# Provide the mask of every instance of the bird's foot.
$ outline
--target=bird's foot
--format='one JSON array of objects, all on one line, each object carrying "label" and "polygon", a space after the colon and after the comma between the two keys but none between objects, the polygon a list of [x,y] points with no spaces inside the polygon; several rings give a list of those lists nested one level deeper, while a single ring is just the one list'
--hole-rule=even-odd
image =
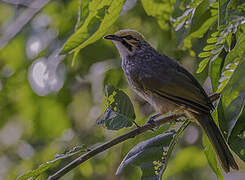
[{"label": "bird's foot", "polygon": [[154,120],[162,114],[158,114],[151,116],[146,122],[146,124],[150,124],[152,132],[153,131],[154,132],[159,126]]}]

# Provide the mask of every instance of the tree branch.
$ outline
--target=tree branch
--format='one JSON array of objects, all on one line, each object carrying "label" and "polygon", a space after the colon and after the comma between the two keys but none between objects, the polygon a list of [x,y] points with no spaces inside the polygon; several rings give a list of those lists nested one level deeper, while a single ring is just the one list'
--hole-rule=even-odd
[{"label": "tree branch", "polygon": [[[148,124],[146,124],[131,131],[127,133],[113,139],[99,146],[94,148],[88,152],[82,155],[58,171],[54,174],[50,176],[49,177],[47,180],[56,180],[58,179],[79,165],[98,154],[120,143],[132,138],[149,130],[152,130],[152,125],[147,123]],[[155,121],[156,126],[159,126],[171,120],[176,120],[186,115],[183,113],[180,114],[176,114],[165,116]],[[210,96],[210,98],[212,101],[212,102],[216,100],[220,97],[220,94],[214,94]]]},{"label": "tree branch", "polygon": [[[28,6],[29,8],[24,11],[13,23],[8,26],[4,32],[2,37],[0,39],[0,50],[4,48],[12,38],[14,38],[22,29],[36,14],[37,13],[51,0],[36,0],[29,4]],[[12,1],[11,1],[12,3],[14,2]]]}]

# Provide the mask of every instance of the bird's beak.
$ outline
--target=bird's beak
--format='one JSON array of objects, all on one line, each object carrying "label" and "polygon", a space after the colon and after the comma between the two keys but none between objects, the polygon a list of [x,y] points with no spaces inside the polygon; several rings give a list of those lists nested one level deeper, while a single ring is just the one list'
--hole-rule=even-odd
[{"label": "bird's beak", "polygon": [[102,38],[112,40],[118,41],[122,41],[122,38],[118,36],[114,35],[107,35]]}]

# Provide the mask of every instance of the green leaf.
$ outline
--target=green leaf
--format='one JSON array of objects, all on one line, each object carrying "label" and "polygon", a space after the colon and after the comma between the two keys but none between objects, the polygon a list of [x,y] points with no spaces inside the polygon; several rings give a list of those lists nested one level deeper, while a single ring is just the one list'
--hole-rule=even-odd
[{"label": "green leaf", "polygon": [[212,32],[211,37],[217,37],[219,34],[219,32],[217,31],[213,33]]},{"label": "green leaf", "polygon": [[105,72],[104,85],[108,84],[112,84],[115,87],[122,88],[125,83],[125,79],[124,74],[122,70],[122,68],[112,68],[114,69],[109,69],[109,70]]},{"label": "green leaf", "polygon": [[99,2],[95,0],[91,0],[93,1],[90,1],[88,9],[89,11],[89,13],[83,23],[81,27],[77,29],[77,31],[67,40],[62,49],[61,54],[64,54],[69,52],[73,50],[83,43],[84,42],[97,30],[98,26],[101,22],[101,19],[103,19],[105,15],[107,9],[111,3],[112,0],[102,0],[100,4],[97,3]]},{"label": "green leaf", "polygon": [[157,1],[155,0],[141,0],[141,2],[145,11],[146,11],[147,15],[152,16],[157,19],[159,26],[164,30],[165,30],[169,29],[169,25],[171,14],[173,7],[174,3],[173,5],[172,2],[168,0]]},{"label": "green leaf", "polygon": [[204,151],[205,154],[209,164],[213,171],[216,175],[218,179],[219,180],[223,180],[222,172],[221,171],[219,167],[218,168],[218,164],[215,151],[214,150],[211,143],[209,141],[207,136],[205,135],[203,135],[203,144],[205,148]]},{"label": "green leaf", "polygon": [[185,40],[184,41],[184,48],[191,47],[191,40],[195,38],[202,38],[204,35],[209,29],[212,24],[216,22],[218,16],[214,16],[212,17],[211,17],[202,24],[199,29],[187,36]]},{"label": "green leaf", "polygon": [[[211,143],[208,138],[206,134],[203,134],[203,140],[204,152],[208,161],[209,164],[213,171],[216,175],[218,179],[219,180],[223,180],[222,172],[221,171],[219,167],[218,166],[218,162],[216,156],[216,154]],[[213,114],[213,118],[216,123],[218,122],[217,111],[216,109],[215,112]]]},{"label": "green leaf", "polygon": [[[199,63],[199,68],[198,66],[197,73],[198,73],[202,72],[208,63],[208,62],[212,62],[212,65],[214,61],[215,63],[215,61],[219,56],[219,55],[223,49],[225,47],[223,46],[219,47],[215,46],[217,48],[213,50],[208,52],[203,52],[199,54],[199,57],[208,57],[206,58]],[[211,70],[214,69],[211,65]],[[215,67],[217,67],[216,65]]]},{"label": "green leaf", "polygon": [[83,152],[87,152],[88,150],[86,146],[84,145],[76,147],[75,147],[71,150],[66,153],[57,156],[56,159],[46,162],[42,164],[36,169],[26,173],[16,179],[19,180],[30,180],[28,179],[34,180],[41,174],[45,172],[52,167],[58,162],[62,159],[64,159],[72,156],[78,153]]},{"label": "green leaf", "polygon": [[208,51],[209,52],[203,52],[198,55],[198,57],[203,58],[207,57],[211,55],[212,55],[212,53]]},{"label": "green leaf", "polygon": [[132,126],[135,119],[135,114],[133,105],[128,96],[122,91],[118,89],[117,89],[111,85],[107,85],[105,90],[107,101],[107,107],[105,111],[102,119],[97,122],[98,125],[105,125],[106,128],[110,130],[118,130],[125,127],[129,127]]},{"label": "green leaf", "polygon": [[[244,106],[240,116],[239,117],[235,126],[234,127],[228,140],[228,142],[232,150],[245,162],[245,123],[244,118],[245,120],[245,115]],[[244,94],[243,95],[244,97]]]},{"label": "green leaf", "polygon": [[78,17],[77,22],[75,27],[75,31],[82,26],[89,14],[89,0],[79,0],[79,6]]},{"label": "green leaf", "polygon": [[213,92],[215,92],[217,89],[219,85],[219,81],[221,73],[223,59],[221,57],[217,57],[215,61],[211,61],[211,66],[210,70],[209,74],[210,72],[210,77],[211,79]]},{"label": "green leaf", "polygon": [[244,72],[245,66],[245,62],[241,62],[236,69],[231,78],[224,89],[222,93],[222,106],[224,110],[224,118],[220,122],[221,128],[225,135],[228,139],[233,129],[242,113],[244,109],[245,101],[245,70]]},{"label": "green leaf", "polygon": [[196,72],[199,73],[201,73],[205,68],[209,62],[210,58],[209,56],[208,58],[206,58],[200,62],[198,68]]},{"label": "green leaf", "polygon": [[[215,45],[219,45],[224,44],[226,39],[222,36],[218,37],[218,39]],[[226,36],[225,34],[224,36]]]},{"label": "green leaf", "polygon": [[232,33],[227,33],[229,34],[225,37],[227,45],[228,45],[228,51],[232,50],[231,49],[232,37]]},{"label": "green leaf", "polygon": [[225,87],[229,81],[232,76],[232,72],[234,72],[236,68],[240,61],[244,58],[245,52],[245,33],[243,33],[240,37],[234,48],[229,52],[225,59],[225,69],[222,74],[222,76],[219,82],[220,82],[220,84],[217,90],[217,92],[221,92]]},{"label": "green leaf", "polygon": [[218,39],[217,37],[212,37],[208,39],[207,42],[208,43],[210,44],[215,43],[219,40]]},{"label": "green leaf", "polygon": [[219,26],[222,25],[226,24],[227,14],[228,16],[228,11],[227,6],[229,5],[230,1],[231,0],[220,0],[218,1],[219,5],[219,19],[218,23],[219,21]]},{"label": "green leaf", "polygon": [[104,0],[100,1],[92,0],[89,4],[89,14],[82,25],[65,43],[61,52],[63,54],[73,51],[79,51],[83,48],[92,43],[93,43],[101,38],[111,25],[116,21],[119,16],[124,4],[125,0]]},{"label": "green leaf", "polygon": [[206,45],[203,49],[204,51],[208,51],[212,50],[216,48],[216,45],[212,44],[210,45]]},{"label": "green leaf", "polygon": [[76,65],[75,64],[76,57],[78,56],[79,51],[75,50],[72,58],[72,66]]},{"label": "green leaf", "polygon": [[225,119],[223,119],[223,124],[226,124],[226,126],[225,128],[228,136],[230,136],[231,132],[238,120],[244,109],[245,101],[245,91],[243,92],[229,104],[230,105],[226,108],[225,109],[224,113]]},{"label": "green leaf", "polygon": [[[191,26],[193,26],[192,20],[194,19],[197,23],[199,19],[197,19],[203,15],[203,10],[205,11],[207,10],[208,2],[205,0],[195,0],[191,2],[185,6],[185,9],[182,15],[176,18],[176,20],[173,26],[175,29],[175,31],[177,31],[181,29],[184,26],[188,28]],[[198,18],[197,15],[200,15]],[[195,22],[194,27],[196,24]],[[178,3],[177,1],[176,3]],[[204,1],[206,2],[203,2]],[[204,7],[205,6],[207,7]]]},{"label": "green leaf", "polygon": [[219,54],[223,49],[224,47],[224,45],[216,45],[216,48],[210,51],[213,55]]},{"label": "green leaf", "polygon": [[141,179],[144,180],[156,179],[160,180],[162,176],[162,175],[166,169],[167,164],[170,157],[173,149],[176,143],[178,138],[189,124],[190,124],[190,120],[186,120],[177,131],[173,129],[169,131],[159,135],[153,137],[138,144],[132,149],[129,152],[125,157],[118,168],[116,174],[120,174],[123,170],[125,168],[129,166],[130,165],[132,165],[140,167],[142,171],[142,175]]},{"label": "green leaf", "polygon": [[243,33],[240,37],[234,48],[233,48],[227,56],[225,61],[225,65],[227,65],[232,62],[235,62],[233,61],[237,58],[241,58],[241,60],[244,56],[245,52],[245,33]]},{"label": "green leaf", "polygon": [[189,27],[190,22],[190,18],[192,14],[195,9],[193,8],[189,8],[191,9],[186,9],[184,13],[176,19],[175,24],[174,22],[173,26],[175,29],[175,31],[177,31],[181,29],[184,25],[188,25]]},{"label": "green leaf", "polygon": [[208,19],[209,19],[211,14],[209,8],[210,10],[210,4],[209,0],[204,0],[200,1],[197,1],[197,5],[199,5],[195,8],[194,13],[191,19],[193,21],[189,22],[191,23],[190,27],[190,31],[189,34],[190,34],[198,30],[203,23],[204,22]]}]

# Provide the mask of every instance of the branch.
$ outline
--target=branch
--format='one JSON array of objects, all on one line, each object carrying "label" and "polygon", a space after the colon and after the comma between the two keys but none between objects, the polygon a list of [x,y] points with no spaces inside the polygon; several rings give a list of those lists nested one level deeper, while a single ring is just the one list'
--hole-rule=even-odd
[{"label": "branch", "polygon": [[[39,12],[50,0],[35,0],[29,5],[28,6],[29,8],[24,11],[13,23],[8,26],[4,32],[2,37],[0,39],[0,50],[4,48],[12,38],[14,38],[16,34],[18,34],[25,25],[33,18],[35,14]],[[11,2],[13,3],[15,1],[10,1],[11,4]]]},{"label": "branch", "polygon": [[30,6],[31,2],[32,4],[32,0],[1,0],[4,2],[10,4],[15,5],[28,6],[26,7]]},{"label": "branch", "polygon": [[[149,130],[152,130],[152,125],[148,123],[131,131],[127,133],[113,139],[99,146],[92,149],[88,152],[82,155],[58,171],[54,174],[50,176],[49,177],[47,180],[56,180],[58,179],[79,165],[98,154],[120,143],[132,138]],[[180,114],[169,115],[157,120],[155,120],[155,123],[157,127],[171,120],[176,120],[186,115],[183,113]],[[216,100],[220,97],[220,94],[214,94],[210,96],[210,98],[212,101],[212,102]]]}]

